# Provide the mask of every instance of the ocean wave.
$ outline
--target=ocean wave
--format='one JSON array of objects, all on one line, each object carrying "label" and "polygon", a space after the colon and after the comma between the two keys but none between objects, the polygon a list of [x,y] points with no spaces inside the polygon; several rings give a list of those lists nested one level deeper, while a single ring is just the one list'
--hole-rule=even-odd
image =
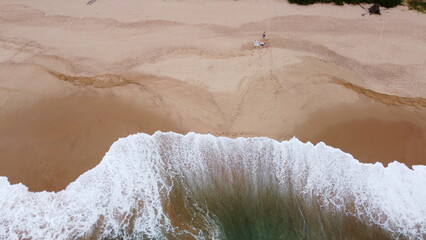
[{"label": "ocean wave", "polygon": [[296,137],[288,141],[278,142],[268,138],[239,138],[235,139],[190,133],[186,135],[157,132],[153,135],[137,134],[119,140],[113,144],[99,165],[83,174],[61,192],[29,192],[26,186],[19,184],[11,185],[6,177],[0,177],[0,238],[9,239],[241,239],[372,239],[384,238],[405,239],[426,239],[426,166],[413,166],[413,170],[400,163],[394,162],[385,167],[381,163],[371,164],[362,164],[350,155],[321,143],[314,145],[300,142]]}]

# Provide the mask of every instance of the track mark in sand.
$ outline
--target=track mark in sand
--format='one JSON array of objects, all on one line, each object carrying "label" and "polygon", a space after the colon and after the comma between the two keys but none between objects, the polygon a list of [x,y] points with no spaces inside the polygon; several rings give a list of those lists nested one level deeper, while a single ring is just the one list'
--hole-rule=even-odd
[{"label": "track mark in sand", "polygon": [[[246,100],[248,93],[252,90],[253,84],[257,81],[255,80],[256,81],[251,81],[242,95],[238,104],[234,111],[234,115],[231,118],[230,124],[232,124],[238,117],[241,113],[241,110],[244,104],[245,102],[246,104]],[[266,48],[264,49],[259,49],[259,53],[257,59],[257,66],[256,71],[253,76],[255,77],[260,74],[260,72],[263,66],[262,61],[267,49]],[[250,57],[250,61],[254,56],[253,52]]]},{"label": "track mark in sand", "polygon": [[[254,84],[259,81],[264,82],[266,84],[273,84],[273,102],[271,107],[259,114],[260,121],[262,121],[267,119],[266,115],[272,111],[277,107],[278,103],[278,95],[280,91],[283,87],[274,74],[273,69],[273,58],[272,49],[266,47],[258,50],[257,58],[256,56],[255,60],[257,65],[256,70],[253,77],[257,78],[250,83],[242,95],[238,104],[231,119],[231,124],[237,119],[240,114],[244,104],[246,103],[249,92],[252,91]],[[267,65],[267,75],[262,75],[262,69],[266,68],[264,66],[265,62]],[[252,53],[250,60],[254,57],[254,53]]]},{"label": "track mark in sand", "polygon": [[332,82],[343,86],[369,98],[387,105],[404,106],[422,107],[426,107],[426,99],[418,97],[416,98],[402,97],[394,95],[386,94],[381,93],[352,84],[345,81],[339,78],[333,76]]},{"label": "track mark in sand", "polygon": [[259,117],[261,121],[265,120],[268,118],[264,115],[266,115],[272,111],[277,107],[278,103],[278,95],[281,89],[282,91],[283,87],[276,77],[273,72],[273,56],[272,51],[269,47],[268,49],[269,57],[269,77],[267,80],[272,82],[273,86],[273,93],[274,99],[273,97],[273,102],[272,106],[268,109],[260,113]]}]

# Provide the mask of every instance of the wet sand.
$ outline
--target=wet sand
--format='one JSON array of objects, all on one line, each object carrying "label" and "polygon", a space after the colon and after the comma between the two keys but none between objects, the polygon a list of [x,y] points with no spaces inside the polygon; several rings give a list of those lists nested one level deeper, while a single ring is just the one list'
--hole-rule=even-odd
[{"label": "wet sand", "polygon": [[[384,10],[381,16],[361,16],[363,10],[358,6],[338,6],[323,4],[305,7],[267,0],[261,3],[254,1],[145,1],[131,0],[126,2],[97,0],[91,7],[84,2],[51,1],[41,0],[35,3],[18,0],[3,0],[0,7],[0,175],[7,176],[12,183],[22,182],[32,190],[61,190],[82,173],[97,165],[113,142],[130,134],[140,132],[152,133],[158,130],[185,133],[191,131],[231,137],[265,136],[282,141],[295,136],[304,141],[320,141],[349,153],[361,161],[389,163],[395,160],[409,165],[426,164],[425,144],[426,140],[426,25],[425,16],[401,7]],[[253,48],[252,41],[260,38],[263,31],[267,31],[266,48]]]},{"label": "wet sand", "polygon": [[111,144],[120,137],[124,137],[139,132],[153,133],[158,130],[167,131],[173,130],[179,132],[179,127],[164,114],[157,112],[149,106],[139,105],[131,102],[127,102],[114,95],[96,95],[92,93],[77,93],[69,96],[45,99],[17,113],[4,118],[3,122],[0,126],[0,151],[2,155],[2,161],[0,161],[0,175],[9,177],[11,181],[25,183],[30,189],[39,191],[46,189],[60,190],[66,187],[70,181],[74,181],[79,175],[99,164],[93,159],[101,159],[108,150]]},{"label": "wet sand", "polygon": [[364,106],[342,106],[322,111],[312,114],[308,121],[295,128],[294,134],[302,141],[309,141],[315,144],[321,141],[329,145],[340,149],[345,152],[349,153],[362,162],[367,162],[371,163],[380,162],[386,166],[389,162],[397,161],[402,162],[409,166],[412,165],[424,165],[426,161],[426,130],[424,122],[424,118],[419,117],[418,112],[419,109],[410,109],[387,106],[365,104]]}]

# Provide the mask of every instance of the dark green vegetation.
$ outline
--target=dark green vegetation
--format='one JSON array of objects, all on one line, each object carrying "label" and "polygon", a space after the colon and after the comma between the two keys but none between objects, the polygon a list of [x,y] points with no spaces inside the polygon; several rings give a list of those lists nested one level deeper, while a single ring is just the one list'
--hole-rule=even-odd
[{"label": "dark green vegetation", "polygon": [[[316,3],[334,3],[338,5],[349,4],[355,4],[366,3],[370,4],[377,3],[381,6],[383,7],[390,8],[395,7],[402,4],[402,0],[287,0],[291,3],[294,3],[302,5],[308,5]],[[407,5],[410,10],[415,10],[422,13],[426,13],[426,1],[424,0],[408,0],[404,2],[404,5]]]},{"label": "dark green vegetation", "polygon": [[[389,8],[394,7],[401,4],[401,0],[289,0],[290,3],[294,3],[304,5],[308,5],[316,3],[333,3],[333,2],[338,5],[343,5],[344,3],[351,4],[367,3],[371,4],[373,3],[377,3],[384,7]],[[416,1],[421,2],[421,0],[413,0]]]},{"label": "dark green vegetation", "polygon": [[410,10],[415,10],[419,12],[426,13],[426,1],[422,0],[408,0],[406,3]]}]

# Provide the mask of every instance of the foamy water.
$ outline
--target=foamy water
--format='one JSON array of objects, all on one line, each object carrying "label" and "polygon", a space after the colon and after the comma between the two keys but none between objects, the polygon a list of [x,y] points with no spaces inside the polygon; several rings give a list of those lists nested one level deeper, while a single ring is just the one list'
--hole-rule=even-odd
[{"label": "foamy water", "polygon": [[191,133],[184,135],[157,132],[153,135],[137,134],[121,139],[114,143],[99,165],[82,175],[61,192],[31,192],[22,184],[11,185],[5,176],[0,178],[0,237],[6,239],[112,239],[116,238],[133,239],[330,239],[352,238],[373,239],[381,238],[426,239],[426,166],[413,166],[413,171],[397,161],[385,167],[381,164],[361,164],[350,155],[321,143],[315,146],[295,139],[281,142],[266,138],[243,138],[233,139]]}]

